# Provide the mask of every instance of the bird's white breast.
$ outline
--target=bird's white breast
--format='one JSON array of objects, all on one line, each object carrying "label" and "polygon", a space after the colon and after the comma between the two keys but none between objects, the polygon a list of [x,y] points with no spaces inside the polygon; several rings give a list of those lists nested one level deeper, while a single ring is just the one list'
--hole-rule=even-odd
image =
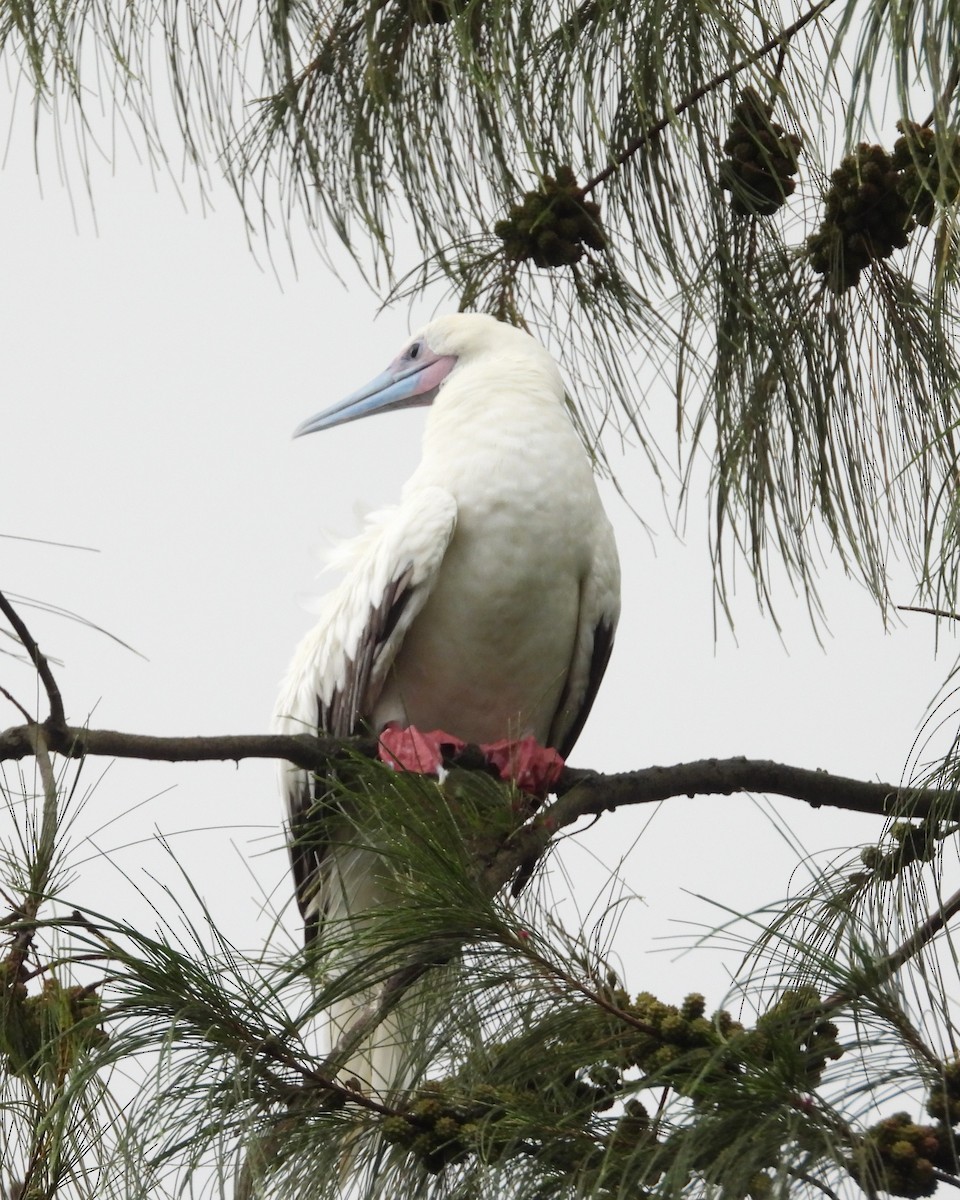
[{"label": "bird's white breast", "polygon": [[545,741],[569,671],[577,629],[582,582],[590,568],[593,543],[599,523],[606,523],[586,456],[556,394],[545,389],[541,403],[531,403],[528,387],[521,404],[510,394],[489,395],[475,382],[476,396],[459,396],[456,408],[438,405],[431,414],[422,464],[408,485],[408,491],[442,484],[455,497],[458,524],[429,599],[407,633],[373,714],[377,727],[393,719],[425,729],[442,728],[474,743],[532,734]]}]

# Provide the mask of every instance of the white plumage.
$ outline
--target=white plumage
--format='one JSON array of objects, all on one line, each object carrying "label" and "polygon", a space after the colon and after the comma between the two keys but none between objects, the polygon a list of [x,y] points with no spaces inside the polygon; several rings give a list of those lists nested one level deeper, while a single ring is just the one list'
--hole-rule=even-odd
[{"label": "white plumage", "polygon": [[[438,318],[417,335],[388,369],[365,388],[300,427],[301,434],[379,411],[431,402],[420,465],[404,487],[398,507],[373,515],[364,531],[338,553],[346,575],[323,602],[316,624],[297,649],[278,700],[275,727],[284,734],[318,729],[342,738],[366,728],[378,733],[391,720],[423,730],[442,729],[475,744],[530,735],[566,756],[579,734],[606,665],[619,612],[619,567],[612,529],[600,503],[588,458],[568,417],[560,371],[548,352],[526,333],[484,315],[460,314]],[[372,852],[294,843],[291,848],[298,899],[310,938],[324,921],[353,917],[382,901]],[[381,1091],[395,1084],[400,1055],[387,1032],[345,1069]],[[314,801],[314,782],[306,772],[287,766],[281,780],[292,830],[297,831]],[[358,1007],[351,1003],[332,1015],[334,1039]]]}]

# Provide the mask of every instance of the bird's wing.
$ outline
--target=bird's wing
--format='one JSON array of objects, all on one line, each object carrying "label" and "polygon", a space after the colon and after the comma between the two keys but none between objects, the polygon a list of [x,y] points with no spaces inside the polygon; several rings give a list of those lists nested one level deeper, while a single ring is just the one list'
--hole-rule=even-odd
[{"label": "bird's wing", "polygon": [[591,567],[581,582],[579,616],[572,657],[565,684],[547,742],[566,758],[580,735],[594,701],[610,657],[620,609],[620,567],[612,529],[605,518],[595,543]]},{"label": "bird's wing", "polygon": [[[429,486],[406,495],[398,507],[372,515],[364,532],[339,550],[333,565],[347,569],[343,580],[325,599],[315,625],[298,647],[276,705],[274,726],[280,732],[290,734],[320,730],[335,737],[351,736],[371,713],[406,632],[427,601],[456,526],[457,508],[454,498],[445,490]],[[327,848],[319,834],[323,816],[309,817],[325,797],[321,780],[315,783],[310,773],[285,763],[281,769],[281,788],[286,802],[290,831],[290,850],[298,900],[309,942],[322,920],[325,903],[322,866]]]}]

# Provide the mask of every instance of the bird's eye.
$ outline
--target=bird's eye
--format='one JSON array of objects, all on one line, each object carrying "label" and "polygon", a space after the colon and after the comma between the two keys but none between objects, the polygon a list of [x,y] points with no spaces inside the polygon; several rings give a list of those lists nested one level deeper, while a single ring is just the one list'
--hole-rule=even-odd
[{"label": "bird's eye", "polygon": [[414,342],[408,350],[408,356],[411,360],[415,360],[419,356],[421,349],[421,342]]}]

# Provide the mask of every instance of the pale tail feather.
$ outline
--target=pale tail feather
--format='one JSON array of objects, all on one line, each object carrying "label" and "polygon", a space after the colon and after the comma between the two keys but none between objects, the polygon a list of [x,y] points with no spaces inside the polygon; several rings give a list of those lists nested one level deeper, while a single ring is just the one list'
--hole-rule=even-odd
[{"label": "pale tail feather", "polygon": [[[338,1076],[341,1080],[357,1079],[364,1090],[384,1097],[396,1090],[409,1086],[413,1073],[410,1061],[411,1039],[417,1035],[411,1024],[414,1017],[415,1000],[406,996],[396,1010],[384,1019],[366,1041],[355,1050],[340,1069]],[[328,1016],[328,1024],[331,1046],[336,1045],[343,1033],[357,1017],[363,1006],[357,997],[331,1006]]]},{"label": "pale tail feather", "polygon": [[[383,1096],[411,1084],[415,1071],[412,1061],[418,1028],[419,988],[415,985],[345,1062],[338,1073],[340,1080],[358,1079],[364,1090]],[[369,849],[357,847],[339,847],[329,851],[324,891],[328,906],[321,936],[343,937],[349,933],[349,923],[395,901],[383,877],[381,857]],[[329,1007],[327,1024],[328,1048],[332,1050],[365,1009],[380,1000],[380,990],[376,989],[336,1002]],[[349,967],[349,952],[345,952],[344,966]]]}]

